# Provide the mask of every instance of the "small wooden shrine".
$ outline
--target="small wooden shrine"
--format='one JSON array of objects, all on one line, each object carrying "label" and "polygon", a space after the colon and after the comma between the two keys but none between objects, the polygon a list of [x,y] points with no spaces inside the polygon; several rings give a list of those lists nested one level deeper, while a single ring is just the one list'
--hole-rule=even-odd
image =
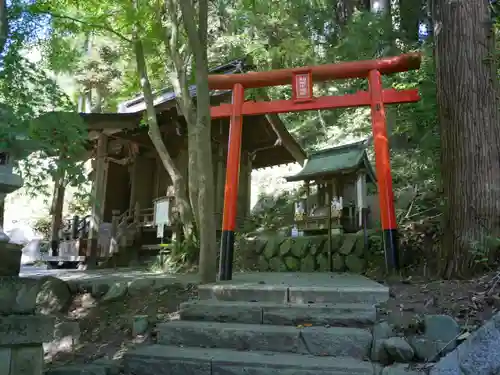
[{"label": "small wooden shrine", "polygon": [[369,210],[367,204],[367,183],[376,183],[376,176],[366,153],[366,141],[353,143],[326,149],[310,154],[302,170],[295,175],[286,177],[286,181],[304,181],[301,198],[295,205],[294,230],[301,234],[317,234],[326,232],[333,229],[339,229],[345,232],[356,232],[366,226]]}]

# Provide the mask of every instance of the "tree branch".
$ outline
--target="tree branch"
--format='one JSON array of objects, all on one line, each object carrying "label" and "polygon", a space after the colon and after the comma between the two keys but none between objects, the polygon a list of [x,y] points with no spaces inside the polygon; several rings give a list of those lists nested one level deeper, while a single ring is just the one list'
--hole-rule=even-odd
[{"label": "tree branch", "polygon": [[193,5],[192,0],[183,0],[179,2],[185,27],[189,41],[189,43],[192,47],[192,49],[196,56],[200,52],[202,52],[203,46],[201,45],[201,41],[199,37],[199,31],[196,26],[196,14],[195,9]]},{"label": "tree branch", "polygon": [[7,9],[6,0],[0,0],[0,52],[2,52],[4,48],[7,41],[8,31],[8,26]]},{"label": "tree branch", "polygon": [[55,18],[63,19],[67,20],[87,26],[91,28],[100,29],[111,33],[123,40],[129,43],[132,43],[132,39],[128,38],[119,32],[108,26],[100,24],[96,24],[87,22],[70,16],[64,15],[59,14],[48,11],[47,10],[46,14],[50,15]]},{"label": "tree branch", "polygon": [[206,51],[207,47],[208,29],[208,0],[199,0],[198,11],[198,37],[203,51]]}]

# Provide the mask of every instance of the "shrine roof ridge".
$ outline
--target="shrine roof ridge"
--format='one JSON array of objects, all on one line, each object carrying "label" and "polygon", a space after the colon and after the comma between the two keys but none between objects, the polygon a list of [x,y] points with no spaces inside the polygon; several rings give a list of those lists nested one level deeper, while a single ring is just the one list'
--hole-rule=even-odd
[{"label": "shrine roof ridge", "polygon": [[328,148],[310,153],[308,158],[302,170],[293,176],[284,177],[288,182],[297,181],[307,181],[319,178],[333,177],[340,174],[349,173],[364,169],[367,174],[367,178],[368,182],[376,182],[376,176],[367,155],[366,149],[368,143],[368,139]]}]

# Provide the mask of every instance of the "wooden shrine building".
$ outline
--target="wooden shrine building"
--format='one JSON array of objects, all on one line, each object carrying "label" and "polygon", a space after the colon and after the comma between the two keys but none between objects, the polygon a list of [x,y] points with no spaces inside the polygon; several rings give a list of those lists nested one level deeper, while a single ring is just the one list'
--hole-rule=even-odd
[{"label": "wooden shrine building", "polygon": [[296,202],[294,223],[297,231],[312,234],[333,229],[341,229],[347,232],[355,232],[368,225],[369,208],[367,201],[367,183],[376,184],[376,176],[366,153],[366,141],[360,141],[311,153],[305,163],[302,170],[295,175],[286,177],[286,181],[304,181],[303,193],[300,201]]},{"label": "wooden shrine building", "polygon": [[[98,113],[82,114],[89,130],[89,138],[93,146],[92,175],[95,199],[91,217],[87,218],[87,225],[80,219],[82,223],[76,226],[78,230],[89,225],[99,229],[99,233],[89,234],[97,244],[99,257],[104,258],[117,251],[119,247],[135,244],[144,247],[157,244],[156,229],[153,225],[153,208],[155,200],[163,198],[172,194],[171,181],[149,137],[147,126],[141,125],[145,104],[140,96],[119,105],[118,113]],[[238,224],[242,224],[244,218],[250,214],[251,170],[293,162],[303,163],[307,155],[290,134],[277,115],[245,116],[243,127],[242,151],[240,168],[238,206]],[[157,93],[154,101],[163,140],[169,153],[174,159],[180,171],[187,179],[188,167],[187,129],[185,120],[177,109],[174,93],[168,89]],[[212,143],[215,190],[215,221],[217,229],[221,229],[229,129],[229,119],[212,120]],[[237,60],[211,71],[211,73],[229,74],[246,69],[243,60]],[[212,105],[231,101],[231,91],[212,92],[211,101]],[[80,240],[79,255],[90,255],[90,251]],[[196,99],[196,87],[190,87],[191,95]],[[72,237],[78,236],[75,232]]]}]

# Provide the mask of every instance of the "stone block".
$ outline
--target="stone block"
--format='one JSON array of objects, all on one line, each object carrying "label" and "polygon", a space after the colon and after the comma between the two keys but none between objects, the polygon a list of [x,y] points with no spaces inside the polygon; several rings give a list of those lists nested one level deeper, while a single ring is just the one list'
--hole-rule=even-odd
[{"label": "stone block", "polygon": [[193,375],[212,375],[211,364],[212,355],[209,350],[202,349],[188,348],[168,347],[161,345],[153,345],[128,351],[124,356],[124,370],[125,374],[143,375],[174,375],[178,374]]},{"label": "stone block", "polygon": [[219,350],[215,350],[212,360],[212,375],[245,375],[249,374],[256,375],[359,375],[374,375],[374,370],[373,365],[367,362],[360,361],[350,358],[319,357],[307,355],[295,355],[279,353],[239,352],[230,352]]},{"label": "stone block", "polygon": [[299,259],[296,258],[291,256],[287,256],[284,260],[286,267],[287,270],[290,271],[294,272],[295,271],[299,271],[300,267],[300,263]]},{"label": "stone block", "polygon": [[372,340],[372,334],[367,330],[355,328],[335,327],[306,327],[301,330],[301,335],[305,343],[305,347],[310,354],[318,356],[342,356],[363,359],[369,356]]},{"label": "stone block", "polygon": [[436,361],[442,354],[446,354],[447,348],[447,343],[439,341],[434,341],[424,337],[409,337],[409,342],[415,352],[416,357],[421,360],[429,362]]},{"label": "stone block", "polygon": [[262,324],[262,308],[257,302],[226,302],[205,300],[207,301],[193,301],[182,303],[180,306],[180,320],[202,321],[225,322],[231,322],[251,324]]},{"label": "stone block", "polygon": [[309,242],[309,253],[313,255],[319,254],[323,252],[323,250],[326,240],[328,237],[325,235],[321,235],[317,236],[311,236],[307,237]]},{"label": "stone block", "polygon": [[298,258],[301,258],[305,256],[308,252],[309,245],[309,241],[308,237],[297,237],[293,239],[291,246],[291,251],[294,256]]},{"label": "stone block", "polygon": [[385,348],[384,344],[384,340],[394,336],[394,332],[391,326],[386,322],[380,322],[374,326],[372,331],[373,335],[373,342],[371,350],[371,360],[387,364],[389,363],[389,356]]},{"label": "stone block", "polygon": [[107,301],[109,302],[119,300],[125,296],[127,292],[128,288],[128,286],[126,282],[116,282],[111,285],[109,289],[104,295],[102,298],[102,301]]},{"label": "stone block", "polygon": [[285,238],[281,236],[272,236],[268,238],[266,245],[263,251],[265,258],[269,260],[270,259],[279,253],[280,246],[282,242],[283,242]]},{"label": "stone block", "polygon": [[365,266],[366,264],[365,260],[354,254],[350,254],[345,257],[345,264],[349,271],[356,273],[361,273],[365,270]]},{"label": "stone block", "polygon": [[349,233],[350,234],[345,234],[343,243],[338,252],[343,255],[349,255],[353,250],[356,242],[356,238],[355,234]]},{"label": "stone block", "polygon": [[422,375],[425,374],[421,371],[415,370],[411,365],[398,363],[384,368],[381,375]]},{"label": "stone block", "polygon": [[424,317],[424,325],[425,329],[424,333],[424,337],[430,341],[437,343],[436,345],[441,346],[441,349],[445,349],[444,354],[456,348],[457,344],[456,340],[460,333],[460,327],[453,317],[446,315],[428,315]]},{"label": "stone block", "polygon": [[200,285],[198,288],[198,295],[200,300],[213,299],[224,301],[261,302],[271,302],[280,303],[287,302],[288,287],[285,285],[250,284],[249,284],[210,284],[206,285]]},{"label": "stone block", "polygon": [[430,375],[489,375],[497,373],[500,369],[500,357],[497,350],[500,346],[500,333],[496,325],[496,321],[500,319],[499,313],[495,317],[480,328],[475,332],[463,343],[456,349],[445,356],[431,369]]},{"label": "stone block", "polygon": [[308,254],[303,258],[301,259],[300,270],[302,272],[311,272],[315,271],[316,267],[314,255]]},{"label": "stone block", "polygon": [[43,349],[41,343],[36,345],[28,346],[21,346],[12,348],[10,369],[10,375],[38,375],[42,374],[44,362]]},{"label": "stone block", "polygon": [[36,307],[36,303],[38,291],[38,280],[29,278],[9,277],[0,277],[0,315],[27,314],[34,314]]},{"label": "stone block", "polygon": [[323,272],[329,272],[330,270],[328,255],[323,253],[322,254],[318,254],[316,258],[317,268],[318,271]]},{"label": "stone block", "polygon": [[279,255],[283,256],[288,255],[291,251],[293,243],[293,239],[291,238],[287,238],[280,244],[279,249]]},{"label": "stone block", "polygon": [[38,293],[36,298],[37,312],[42,314],[51,315],[64,312],[68,309],[72,299],[72,293],[68,284],[64,281],[58,278],[50,276],[46,276],[39,280],[38,285]]},{"label": "stone block", "polygon": [[5,346],[31,344],[40,344],[44,342],[52,341],[55,319],[52,317],[40,315],[34,316],[13,315],[11,316],[0,316],[0,346]]},{"label": "stone block", "polygon": [[107,367],[96,364],[84,364],[80,365],[72,365],[64,366],[53,368],[45,372],[45,375],[112,375],[112,373]]},{"label": "stone block", "polygon": [[12,349],[7,347],[2,348],[1,346],[0,348],[0,374],[5,375],[10,375],[10,366],[12,353]]},{"label": "stone block", "polygon": [[262,320],[264,324],[279,325],[291,325],[295,326],[299,325],[310,324],[314,326],[338,326],[361,327],[369,326],[375,322],[376,318],[376,308],[370,305],[332,304],[273,304],[262,306],[263,313]]},{"label": "stone block", "polygon": [[0,278],[5,276],[10,277],[17,277],[20,272],[22,251],[21,250],[22,246],[15,244],[0,242],[0,256],[2,260],[0,263]]},{"label": "stone block", "polygon": [[216,348],[223,348],[239,350],[254,350],[276,352],[298,352],[300,341],[300,330],[295,327],[284,327],[265,325],[256,325],[250,328],[247,324],[229,323],[219,323],[175,321],[157,325],[158,333],[158,344],[191,347]]},{"label": "stone block", "polygon": [[407,341],[402,337],[393,337],[383,340],[383,346],[393,361],[406,363],[411,361],[415,354],[413,349]]},{"label": "stone block", "polygon": [[278,272],[282,272],[287,271],[286,265],[282,258],[279,256],[275,256],[269,260],[269,266],[271,271]]},{"label": "stone block", "polygon": [[289,286],[289,303],[345,303],[349,304],[353,303],[376,304],[385,302],[388,298],[388,289],[381,286],[373,287],[344,287],[327,287],[319,286],[315,287]]},{"label": "stone block", "polygon": [[337,253],[334,253],[332,257],[332,266],[333,270],[339,272],[339,271],[343,271],[345,267],[345,262],[344,258],[341,254]]},{"label": "stone block", "polygon": [[258,265],[259,271],[264,272],[265,272],[269,270],[269,264],[265,257],[261,256],[260,256],[258,261]]},{"label": "stone block", "polygon": [[148,315],[137,315],[133,317],[132,322],[132,335],[135,336],[142,335],[146,333],[149,325],[149,319]]}]

